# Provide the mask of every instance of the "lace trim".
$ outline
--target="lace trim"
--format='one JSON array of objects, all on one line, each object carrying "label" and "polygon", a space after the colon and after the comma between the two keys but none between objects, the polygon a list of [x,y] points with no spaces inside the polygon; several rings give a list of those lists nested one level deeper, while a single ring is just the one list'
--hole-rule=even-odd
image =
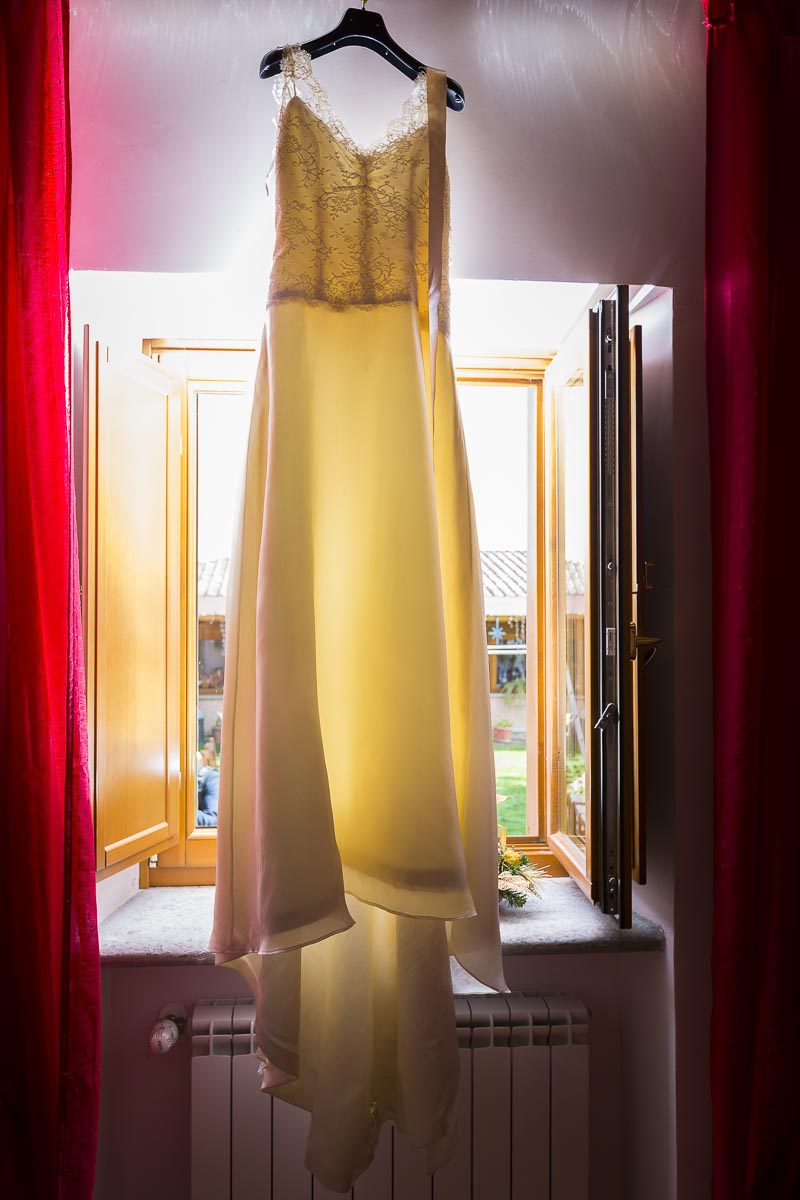
[{"label": "lace trim", "polygon": [[[358,146],[331,108],[325,91],[312,74],[310,54],[291,46],[283,54],[283,77],[276,82],[275,93],[279,106],[276,151],[276,236],[268,304],[297,299],[335,309],[354,307],[367,309],[410,302],[427,308],[430,164],[429,160],[427,76],[421,72],[400,113],[380,139],[367,148]],[[444,265],[439,308],[439,326],[445,332],[448,325],[448,253],[449,191],[446,183],[443,240]],[[302,101],[298,106],[288,102],[296,96]]]},{"label": "lace trim", "polygon": [[336,312],[345,312],[352,309],[371,312],[379,308],[394,307],[418,304],[415,296],[398,296],[389,298],[358,301],[344,300],[337,300],[321,290],[319,294],[311,294],[305,291],[301,292],[289,289],[282,291],[273,289],[270,293],[267,308],[287,302],[299,302],[306,306],[313,308],[323,307]]},{"label": "lace trim", "polygon": [[405,100],[399,114],[388,125],[383,135],[365,147],[354,140],[330,103],[326,89],[317,79],[313,72],[311,55],[298,45],[285,47],[281,62],[281,73],[276,80],[273,93],[281,111],[292,96],[298,96],[332,132],[338,141],[348,148],[355,156],[364,159],[376,157],[425,126],[427,122],[427,76],[424,69],[417,75],[411,91]]}]

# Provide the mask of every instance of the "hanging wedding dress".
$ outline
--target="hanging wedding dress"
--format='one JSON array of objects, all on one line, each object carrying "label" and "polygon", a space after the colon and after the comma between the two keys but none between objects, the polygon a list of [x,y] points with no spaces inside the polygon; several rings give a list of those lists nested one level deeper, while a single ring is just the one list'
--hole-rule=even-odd
[{"label": "hanging wedding dress", "polygon": [[481,576],[470,487],[448,340],[445,76],[431,69],[420,75],[398,121],[368,150],[354,143],[331,110],[306,53],[291,47],[283,56],[276,154],[276,243],[266,322],[255,379],[245,483],[232,569],[228,611],[215,916],[211,950],[248,980],[257,1002],[256,1032],[265,1089],[312,1112],[306,1165],[328,1188],[345,1191],[370,1162],[382,1121],[392,1119],[419,1145],[429,1146],[431,1168],[449,1152],[458,1064],[449,954],[492,989],[505,990],[498,930],[495,791]]}]

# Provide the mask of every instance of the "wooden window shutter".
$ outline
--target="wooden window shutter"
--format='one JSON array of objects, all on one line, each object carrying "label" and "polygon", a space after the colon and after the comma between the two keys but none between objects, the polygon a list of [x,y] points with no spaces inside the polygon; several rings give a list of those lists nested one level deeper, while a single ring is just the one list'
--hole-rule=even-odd
[{"label": "wooden window shutter", "polygon": [[95,812],[97,868],[100,875],[110,874],[175,844],[179,834],[180,776],[180,664],[181,596],[180,385],[163,370],[144,360],[122,362],[103,344],[90,341],[87,326],[84,344],[84,381],[85,385],[83,578],[90,754]]}]

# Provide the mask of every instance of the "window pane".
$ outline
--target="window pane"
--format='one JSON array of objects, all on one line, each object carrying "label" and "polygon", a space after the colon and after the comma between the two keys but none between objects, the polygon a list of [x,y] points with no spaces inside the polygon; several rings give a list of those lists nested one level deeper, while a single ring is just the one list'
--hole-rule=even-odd
[{"label": "window pane", "polygon": [[560,499],[563,545],[563,560],[559,565],[560,598],[559,611],[562,615],[561,710],[562,749],[564,770],[561,774],[560,829],[583,849],[586,842],[586,730],[585,583],[587,576],[588,516],[588,413],[585,389],[582,383],[563,388],[560,418],[560,449],[563,482]]},{"label": "window pane", "polygon": [[217,808],[225,654],[225,612],[232,537],[247,441],[249,413],[243,394],[197,393],[196,446],[197,648],[197,803],[196,822],[198,826],[215,827],[217,823]]},{"label": "window pane", "polygon": [[499,822],[514,836],[527,833],[527,655],[528,433],[527,420],[529,394],[526,388],[494,385],[461,387],[459,396],[475,509],[483,577]]}]

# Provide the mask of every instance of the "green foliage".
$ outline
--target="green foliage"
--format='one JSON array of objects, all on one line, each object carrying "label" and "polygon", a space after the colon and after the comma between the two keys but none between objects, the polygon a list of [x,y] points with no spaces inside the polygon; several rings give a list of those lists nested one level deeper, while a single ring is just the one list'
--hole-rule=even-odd
[{"label": "green foliage", "polygon": [[568,756],[566,766],[566,782],[568,787],[578,776],[583,774],[585,770],[585,763],[583,755],[576,753]]},{"label": "green foliage", "polygon": [[532,865],[527,855],[507,846],[504,839],[498,841],[498,901],[505,900],[511,907],[522,908],[530,897],[541,897],[537,881],[547,874],[541,867]]},{"label": "green foliage", "polygon": [[514,702],[521,700],[526,696],[526,676],[516,676],[502,685],[502,691],[507,700]]},{"label": "green foliage", "polygon": [[[497,744],[494,748],[496,777],[496,790],[498,794],[506,796],[506,800],[498,806],[498,820],[506,829],[509,836],[520,836],[526,834],[527,760],[525,747],[502,744]],[[584,759],[579,753],[568,757],[566,765],[566,782],[568,786],[585,771]]]},{"label": "green foliage", "polygon": [[508,798],[498,806],[498,820],[506,829],[509,836],[525,835],[526,828],[527,755],[525,747],[504,744],[495,746],[494,750],[497,793]]}]

